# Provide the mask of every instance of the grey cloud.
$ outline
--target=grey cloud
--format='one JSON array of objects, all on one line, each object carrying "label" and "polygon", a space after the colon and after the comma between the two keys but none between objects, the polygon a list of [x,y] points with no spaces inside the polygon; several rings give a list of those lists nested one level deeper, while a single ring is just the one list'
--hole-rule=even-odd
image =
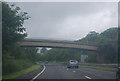
[{"label": "grey cloud", "polygon": [[[95,2],[77,2],[79,3],[73,2],[52,2],[39,2],[37,3],[26,2],[22,3],[16,3],[16,5],[20,6],[22,10],[22,11],[26,11],[31,17],[32,18],[25,22],[25,26],[27,30],[28,34],[28,37],[45,38],[57,38],[61,39],[61,38],[69,40],[72,40],[81,38],[86,35],[89,31],[94,30],[100,32],[112,26],[117,26],[117,3],[111,2]],[[100,13],[103,14],[101,17]],[[99,25],[100,23],[100,27]]]}]

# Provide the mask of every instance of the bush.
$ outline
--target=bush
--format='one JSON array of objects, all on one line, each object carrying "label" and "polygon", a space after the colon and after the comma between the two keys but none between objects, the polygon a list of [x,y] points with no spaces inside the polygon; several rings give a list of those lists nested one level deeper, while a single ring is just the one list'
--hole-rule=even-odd
[{"label": "bush", "polygon": [[2,65],[3,69],[3,75],[4,75],[18,71],[19,71],[28,67],[32,66],[33,63],[28,60],[19,60],[11,59],[9,60],[5,60],[3,63],[3,67]]}]

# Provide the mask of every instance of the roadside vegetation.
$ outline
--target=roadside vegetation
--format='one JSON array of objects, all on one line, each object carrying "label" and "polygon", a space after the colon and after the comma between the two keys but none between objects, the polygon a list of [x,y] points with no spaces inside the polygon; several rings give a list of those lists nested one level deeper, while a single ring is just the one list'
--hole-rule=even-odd
[{"label": "roadside vegetation", "polygon": [[[31,71],[38,68],[37,66],[33,66],[37,60],[38,55],[37,52],[38,49],[36,48],[29,47],[31,48],[20,47],[19,42],[24,39],[27,35],[26,30],[24,27],[24,21],[29,19],[30,18],[27,14],[27,12],[22,12],[19,7],[18,7],[13,4],[11,4],[11,5],[5,2],[2,2],[2,74],[3,76],[12,75],[8,77],[11,77],[9,78],[13,77],[13,78],[19,75],[19,71],[21,75],[22,73],[26,72],[25,73],[29,71]],[[32,68],[27,70],[27,68],[28,68],[30,67]],[[22,71],[23,69],[24,71],[24,72]]]},{"label": "roadside vegetation", "polygon": [[88,68],[100,70],[111,71],[116,72],[117,70],[117,68],[115,67],[103,66],[98,66],[86,65],[80,65],[81,68]]},{"label": "roadside vegetation", "polygon": [[16,77],[16,79],[22,75],[22,76],[27,74],[28,73],[32,72],[42,67],[39,66],[41,65],[36,65],[38,64],[34,65],[33,65],[25,69],[12,73],[8,75],[4,75],[3,78],[4,79],[15,79]]}]

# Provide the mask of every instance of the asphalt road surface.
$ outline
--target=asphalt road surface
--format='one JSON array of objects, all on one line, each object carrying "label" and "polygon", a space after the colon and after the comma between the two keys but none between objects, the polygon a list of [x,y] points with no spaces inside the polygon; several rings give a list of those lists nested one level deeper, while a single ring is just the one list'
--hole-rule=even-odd
[{"label": "asphalt road surface", "polygon": [[45,65],[44,66],[44,70],[41,72],[35,77],[33,78],[38,79],[115,79],[116,77],[116,76],[115,72],[106,71],[93,69],[87,68],[80,68],[82,67],[76,68],[72,68],[68,69],[65,65],[55,64],[47,64]]}]

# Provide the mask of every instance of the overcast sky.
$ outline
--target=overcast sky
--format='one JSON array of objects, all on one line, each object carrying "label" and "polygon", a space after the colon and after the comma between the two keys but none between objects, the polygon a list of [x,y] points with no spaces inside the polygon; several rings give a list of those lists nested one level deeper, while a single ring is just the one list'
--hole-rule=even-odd
[{"label": "overcast sky", "polygon": [[118,25],[118,7],[117,2],[103,2],[105,3],[99,2],[60,2],[24,2],[18,3],[17,1],[16,5],[20,7],[22,11],[26,11],[31,18],[24,23],[24,25],[28,34],[28,38],[33,38],[46,39],[50,38],[51,39],[70,40],[76,40],[82,38],[88,34],[89,32],[94,30],[95,31],[99,33],[111,27],[117,27]]}]

